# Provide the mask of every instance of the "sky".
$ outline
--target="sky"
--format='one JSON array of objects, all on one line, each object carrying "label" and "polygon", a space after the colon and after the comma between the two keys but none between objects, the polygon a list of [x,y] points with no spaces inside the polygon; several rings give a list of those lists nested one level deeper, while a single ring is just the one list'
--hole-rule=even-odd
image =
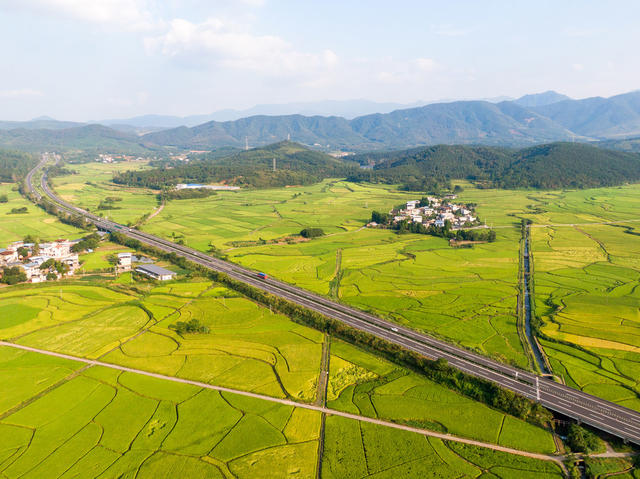
[{"label": "sky", "polygon": [[637,26],[640,4],[637,0],[594,1],[588,0],[483,1],[339,0],[0,0],[0,120],[25,120],[45,114],[61,120],[83,121],[151,114],[185,115],[210,113],[225,108],[242,109],[258,104],[357,99],[403,103],[449,99],[513,97],[552,89],[576,98],[615,95],[640,88],[640,30]]}]

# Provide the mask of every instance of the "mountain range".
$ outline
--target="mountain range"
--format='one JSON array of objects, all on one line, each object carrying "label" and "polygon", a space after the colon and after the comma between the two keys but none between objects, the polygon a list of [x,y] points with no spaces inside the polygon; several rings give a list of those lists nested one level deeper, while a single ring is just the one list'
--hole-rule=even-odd
[{"label": "mountain range", "polygon": [[[252,147],[267,145],[287,138],[319,149],[354,151],[385,150],[437,144],[478,144],[517,147],[557,141],[583,141],[618,140],[640,135],[640,90],[607,98],[597,97],[578,100],[550,91],[534,95],[527,95],[516,100],[493,103],[488,101],[459,101],[427,105],[359,116],[351,119],[340,116],[304,115],[254,115],[230,121],[210,121],[194,126],[180,126],[142,134],[136,129],[150,127],[123,125],[112,127],[61,122],[48,118],[35,119],[30,122],[0,122],[0,145],[20,149],[81,149],[92,145],[116,151],[138,151],[168,147],[180,149],[209,150],[224,147],[243,148],[247,142]],[[163,117],[140,117],[140,125]],[[616,141],[609,141],[607,146],[616,148]]]}]

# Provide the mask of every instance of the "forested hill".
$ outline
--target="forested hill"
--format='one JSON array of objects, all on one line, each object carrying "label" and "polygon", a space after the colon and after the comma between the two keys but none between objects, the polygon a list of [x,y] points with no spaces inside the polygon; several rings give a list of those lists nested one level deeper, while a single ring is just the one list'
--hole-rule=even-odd
[{"label": "forested hill", "polygon": [[36,165],[37,161],[36,157],[26,153],[6,150],[0,150],[0,182],[11,182],[17,179],[24,177],[31,168]]},{"label": "forested hill", "polygon": [[618,151],[605,150],[584,144],[557,143],[546,145],[541,145],[521,150],[515,153],[513,162],[493,181],[499,186],[509,188],[527,187],[551,189],[562,188],[581,188],[610,186],[640,181],[640,155]]},{"label": "forested hill", "polygon": [[[286,141],[267,146],[237,153],[221,158],[214,155],[204,155],[199,159],[187,164],[170,163],[151,170],[125,172],[113,177],[116,183],[140,186],[158,189],[180,183],[215,183],[220,182],[232,185],[255,187],[272,187],[311,184],[328,177],[344,177],[357,171],[358,167],[355,163],[342,161],[320,152],[310,150],[296,143]],[[276,159],[276,171],[273,170],[273,159]]]},{"label": "forested hill", "polygon": [[28,129],[22,128],[5,131],[0,129],[0,145],[6,148],[37,152],[44,151],[56,151],[60,152],[81,150],[87,152],[102,153],[106,152],[117,153],[144,154],[149,153],[149,149],[142,145],[138,136],[122,132],[99,125],[88,125],[79,127],[55,129]]},{"label": "forested hill", "polygon": [[552,143],[518,150],[502,148],[457,146],[443,145],[392,152],[357,155],[350,158],[362,164],[373,165],[373,169],[359,172],[350,179],[362,181],[381,181],[391,183],[402,183],[415,188],[454,179],[476,180],[488,185],[506,188],[579,188],[609,186],[640,181],[640,154],[608,150],[578,143]]}]

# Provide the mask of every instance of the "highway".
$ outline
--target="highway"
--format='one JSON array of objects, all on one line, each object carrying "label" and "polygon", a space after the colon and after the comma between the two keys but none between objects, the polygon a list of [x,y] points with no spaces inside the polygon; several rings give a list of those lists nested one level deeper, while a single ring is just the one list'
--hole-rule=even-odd
[{"label": "highway", "polygon": [[[444,358],[452,366],[470,375],[488,380],[540,403],[551,410],[614,435],[624,440],[640,445],[640,413],[539,376],[533,373],[504,364],[430,336],[334,301],[322,296],[272,278],[264,279],[258,278],[257,272],[205,254],[201,252],[105,219],[92,214],[61,199],[49,188],[45,171],[41,178],[41,188],[51,201],[57,204],[58,208],[69,213],[83,216],[101,230],[117,232],[162,250],[174,253],[209,269],[224,273],[230,277],[346,324],[354,328],[367,332],[432,359]],[[32,184],[34,173],[45,165],[48,159],[44,156],[42,162],[27,174],[27,189],[39,198],[40,194],[34,189]]]}]

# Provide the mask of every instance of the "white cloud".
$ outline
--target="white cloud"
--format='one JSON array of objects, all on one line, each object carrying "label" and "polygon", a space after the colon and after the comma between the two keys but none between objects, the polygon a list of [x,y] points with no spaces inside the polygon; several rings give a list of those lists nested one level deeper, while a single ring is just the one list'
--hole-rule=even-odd
[{"label": "white cloud", "polygon": [[579,72],[584,70],[584,65],[579,63],[575,63],[571,65],[571,67],[574,71],[578,71]]},{"label": "white cloud", "polygon": [[15,89],[13,90],[0,90],[0,98],[15,98],[36,97],[43,96],[42,92],[38,90],[28,89]]},{"label": "white cloud", "polygon": [[211,18],[201,23],[195,23],[182,19],[175,19],[171,21],[168,31],[162,35],[148,38],[144,41],[149,52],[155,52],[196,65],[215,65],[238,70],[254,71],[269,75],[289,75],[305,77],[311,74],[331,70],[340,62],[337,56],[333,51],[327,49],[319,53],[307,53],[298,51],[293,45],[278,36],[270,35],[255,35],[238,25],[232,25],[217,18]]},{"label": "white cloud", "polygon": [[145,0],[21,0],[10,7],[14,8],[33,11],[37,13],[71,18],[80,21],[112,26],[133,31],[146,31],[156,28],[158,24],[151,12],[149,2]]},{"label": "white cloud", "polygon": [[413,61],[415,66],[419,71],[424,72],[430,72],[438,70],[440,66],[436,61],[430,58],[418,58]]}]

